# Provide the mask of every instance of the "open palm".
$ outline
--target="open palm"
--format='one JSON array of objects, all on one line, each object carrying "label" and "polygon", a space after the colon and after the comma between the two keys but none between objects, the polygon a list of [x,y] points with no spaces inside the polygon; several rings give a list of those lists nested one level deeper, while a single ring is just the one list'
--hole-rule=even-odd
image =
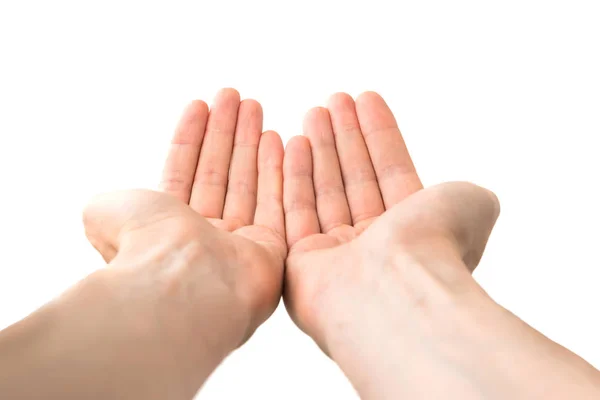
[{"label": "open palm", "polygon": [[[316,298],[344,280],[342,276],[355,268],[362,253],[352,246],[365,230],[390,209],[412,194],[419,191],[422,187],[394,117],[384,100],[377,93],[367,92],[357,98],[356,102],[347,94],[335,94],[330,100],[327,108],[314,108],[307,114],[304,124],[304,136],[293,137],[286,147],[284,162],[284,204],[289,255],[287,260],[285,301],[291,316],[301,328],[314,338],[321,335],[313,328],[319,324],[315,319],[320,307]],[[361,279],[355,273],[346,284],[355,288],[362,287]]]},{"label": "open palm", "polygon": [[[443,184],[423,189],[393,115],[384,100],[377,93],[367,92],[357,98],[356,102],[347,94],[337,94],[332,97],[327,108],[312,109],[305,118],[304,136],[293,138],[286,148],[284,162],[284,204],[289,255],[286,262],[285,291],[284,295],[287,308],[295,322],[327,352],[325,327],[357,320],[349,316],[362,315],[363,324],[381,310],[382,304],[373,304],[387,285],[392,293],[399,290],[398,276],[414,275],[415,260],[437,266],[424,275],[453,284],[472,281],[469,274],[478,263],[499,211],[497,199],[491,192],[470,183],[458,182]],[[452,259],[459,261],[451,267],[440,267]],[[419,292],[418,285],[407,291]]]},{"label": "open palm", "polygon": [[304,124],[304,135],[293,138],[287,146],[284,164],[285,186],[285,206],[287,229],[287,239],[291,254],[336,246],[351,240],[363,232],[376,218],[411,194],[423,188],[403,140],[394,116],[382,98],[377,93],[367,92],[360,96],[355,103],[349,95],[341,93],[332,96],[327,108],[315,108],[308,112]]},{"label": "open palm", "polygon": [[[232,89],[224,89],[218,93],[210,110],[204,101],[195,101],[189,106],[177,127],[163,173],[161,189],[186,203],[201,216],[207,219],[216,229],[231,233],[226,236],[226,243],[214,245],[236,258],[235,263],[241,267],[246,295],[263,310],[262,320],[275,308],[280,295],[283,266],[286,254],[284,219],[282,199],[283,179],[282,175],[283,147],[280,137],[273,131],[262,133],[262,109],[259,103],[253,100],[240,101],[239,93]],[[211,237],[210,232],[206,232],[206,239]]]}]

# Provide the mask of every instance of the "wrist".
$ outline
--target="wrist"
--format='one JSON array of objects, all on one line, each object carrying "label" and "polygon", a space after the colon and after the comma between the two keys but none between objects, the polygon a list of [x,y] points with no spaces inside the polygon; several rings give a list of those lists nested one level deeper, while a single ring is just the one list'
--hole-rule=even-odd
[{"label": "wrist", "polygon": [[357,292],[335,293],[345,304],[335,309],[323,305],[322,330],[324,334],[321,345],[349,378],[363,398],[446,398],[450,392],[456,398],[563,398],[571,396],[582,398],[600,393],[600,377],[598,372],[582,359],[542,335],[493,301],[472,278],[461,262],[419,260],[412,257],[391,266],[368,265],[380,276],[378,283],[371,283],[376,289],[361,294]]},{"label": "wrist", "polygon": [[[336,285],[331,284],[315,298],[319,301],[313,307],[317,329],[321,334],[322,345],[328,349],[335,346],[345,336],[354,332],[365,331],[365,335],[375,327],[380,327],[395,336],[394,329],[405,324],[413,324],[418,321],[424,324],[450,324],[460,314],[465,306],[475,302],[474,297],[487,297],[468,272],[462,262],[447,258],[440,260],[417,256],[400,251],[391,259],[386,259],[386,265],[373,260],[352,260],[353,266],[362,270],[358,274],[347,279],[343,276],[336,277]],[[346,269],[355,275],[351,268]]]},{"label": "wrist", "polygon": [[[186,271],[206,269],[201,263],[176,268],[156,260],[142,263],[130,262],[120,258],[116,263],[87,277],[50,305],[58,332],[52,335],[53,341],[70,353],[68,357],[85,358],[85,365],[93,370],[85,371],[85,375],[99,379],[103,376],[115,384],[113,390],[130,398],[140,398],[145,393],[153,393],[149,398],[191,398],[218,364],[240,344],[247,328],[246,317],[237,300],[213,274],[206,274],[199,288]],[[73,348],[72,339],[81,342],[81,348]]]},{"label": "wrist", "polygon": [[[165,341],[163,335],[145,311],[146,307],[134,301],[124,301],[122,275],[106,269],[91,274],[59,297],[4,331],[0,337],[0,354],[3,361],[0,369],[6,367],[11,369],[0,371],[0,392],[11,398],[38,398],[42,392],[45,397],[69,399],[82,398],[90,399],[111,398],[164,398],[182,399],[191,398],[198,388],[194,383],[190,365],[171,341]],[[30,385],[32,379],[37,385]]]},{"label": "wrist", "polygon": [[[410,398],[422,396],[415,388],[429,386],[431,379],[438,379],[441,387],[454,387],[453,378],[439,370],[441,365],[447,365],[459,348],[468,349],[467,337],[460,336],[460,332],[468,331],[470,308],[484,305],[490,299],[478,286],[460,261],[423,259],[403,254],[394,257],[393,264],[382,265],[357,261],[355,265],[366,265],[368,269],[361,278],[362,289],[345,288],[346,294],[336,293],[335,297],[342,300],[343,306],[322,306],[324,311],[321,318],[323,337],[321,344],[351,380],[363,398],[394,398],[403,396]],[[449,268],[456,272],[439,272]],[[432,378],[435,370],[439,374]],[[438,393],[432,393],[433,399]]]},{"label": "wrist", "polygon": [[[56,362],[60,364],[72,359],[78,365],[78,371],[72,371],[70,379],[77,377],[86,381],[86,394],[80,398],[96,398],[91,394],[109,392],[104,398],[121,396],[125,398],[157,397],[178,399],[191,398],[199,387],[198,383],[205,371],[199,370],[196,355],[199,350],[186,336],[186,326],[179,324],[176,313],[170,318],[167,313],[176,311],[167,307],[160,297],[158,289],[149,276],[142,276],[133,268],[123,268],[115,266],[96,271],[77,284],[48,307],[53,308],[55,331],[50,336],[51,346],[62,349]],[[220,354],[226,351],[223,345],[205,357],[215,359],[214,363],[218,364]],[[107,388],[103,388],[106,382],[110,382]]]},{"label": "wrist", "polygon": [[192,365],[207,365],[207,359],[214,359],[215,366],[227,355],[241,345],[250,329],[250,312],[237,294],[234,285],[221,277],[218,272],[225,267],[221,265],[211,265],[210,257],[198,257],[188,254],[181,257],[169,257],[165,260],[157,259],[139,265],[119,259],[118,264],[103,270],[109,281],[114,281],[110,285],[118,288],[116,295],[119,302],[136,314],[147,323],[163,346],[168,344],[172,350],[185,356]]}]

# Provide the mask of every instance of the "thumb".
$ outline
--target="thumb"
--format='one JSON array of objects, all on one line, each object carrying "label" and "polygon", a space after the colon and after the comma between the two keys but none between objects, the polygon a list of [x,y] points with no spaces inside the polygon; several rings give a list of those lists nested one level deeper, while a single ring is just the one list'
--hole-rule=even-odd
[{"label": "thumb", "polygon": [[[99,195],[93,198],[85,208],[83,214],[83,221],[86,235],[89,241],[102,256],[107,263],[113,260],[121,248],[127,243],[131,243],[129,239],[134,232],[139,232],[144,228],[156,229],[159,234],[161,228],[169,219],[187,216],[191,211],[186,205],[169,195],[148,190],[129,190]],[[150,235],[143,239],[154,238],[160,238],[162,234],[157,235]]]},{"label": "thumb", "polygon": [[440,214],[440,221],[455,241],[463,259],[468,268],[473,271],[479,263],[500,212],[500,204],[496,195],[491,191],[471,183],[463,182],[453,182],[437,186],[440,204],[444,204],[437,209]]},{"label": "thumb", "polygon": [[403,201],[404,206],[399,208],[395,220],[410,224],[411,234],[426,239],[434,235],[441,236],[450,240],[464,262],[471,271],[477,266],[482,256],[489,237],[499,215],[500,209],[499,201],[493,192],[471,183],[465,182],[452,182],[440,184],[418,192]]}]

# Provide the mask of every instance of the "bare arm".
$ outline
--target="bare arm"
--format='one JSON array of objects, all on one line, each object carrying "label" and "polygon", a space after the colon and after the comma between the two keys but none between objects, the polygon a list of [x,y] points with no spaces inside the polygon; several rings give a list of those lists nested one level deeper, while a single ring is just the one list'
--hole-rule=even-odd
[{"label": "bare arm", "polygon": [[194,101],[187,108],[174,133],[161,184],[165,194],[148,191],[132,191],[100,196],[87,208],[84,218],[88,239],[110,264],[108,269],[93,274],[55,301],[0,334],[0,399],[56,398],[63,399],[190,399],[225,356],[243,343],[274,310],[280,300],[284,258],[286,254],[282,191],[283,143],[274,131],[262,133],[262,107],[254,100],[240,101],[239,93],[232,89],[224,89],[218,93],[210,110],[204,101]]},{"label": "bare arm", "polygon": [[[100,271],[88,277],[59,298],[12,326],[0,332],[0,397],[7,399],[37,399],[41,398],[70,399],[191,399],[209,375],[224,357],[240,345],[249,329],[249,321],[241,303],[221,282],[207,274],[201,286],[192,289],[205,299],[192,307],[185,303],[181,293],[184,275],[159,280],[149,271],[156,270],[156,265],[130,267],[113,265],[111,269]],[[201,260],[193,265],[199,270],[206,269]]]},{"label": "bare arm", "polygon": [[[294,138],[287,144],[284,162],[284,203],[290,216],[286,221],[287,236],[290,254],[287,260],[285,298],[288,311],[297,324],[340,366],[364,399],[571,399],[600,398],[600,376],[596,370],[580,358],[537,332],[494,302],[472,278],[471,273],[478,264],[499,212],[499,201],[491,192],[469,183],[459,182],[423,188],[391,110],[379,95],[368,91],[355,100],[342,92],[331,97],[327,109],[315,108],[306,115],[303,137]],[[295,204],[305,204],[303,213],[293,213]]]},{"label": "bare arm", "polygon": [[[367,301],[353,301],[347,313],[341,312],[331,313],[325,329],[325,348],[346,374],[364,399],[393,399],[398,398],[431,399],[600,399],[600,373],[583,359],[539,333],[489,298],[473,281],[458,289],[432,278],[435,274],[432,269],[439,267],[439,262],[430,264],[412,263],[409,268],[414,270],[402,278],[387,276],[388,282],[380,287],[380,291]],[[405,272],[406,265],[386,266]],[[332,315],[342,315],[343,320],[336,320]],[[459,268],[466,269],[466,265],[455,265]],[[419,288],[415,292],[406,288]]]}]

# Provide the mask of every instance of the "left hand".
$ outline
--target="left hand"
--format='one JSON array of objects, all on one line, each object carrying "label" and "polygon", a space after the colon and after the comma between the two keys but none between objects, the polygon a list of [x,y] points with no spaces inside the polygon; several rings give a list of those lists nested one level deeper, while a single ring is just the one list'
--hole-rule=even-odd
[{"label": "left hand", "polygon": [[186,283],[184,296],[195,296],[184,301],[192,310],[206,300],[205,281],[216,278],[227,287],[249,320],[238,346],[274,311],[280,299],[284,261],[287,253],[282,199],[282,180],[283,144],[276,132],[262,132],[262,111],[259,103],[252,100],[240,101],[239,94],[234,89],[224,89],[217,96],[210,112],[205,102],[195,101],[186,110],[175,133],[165,167],[161,187],[167,194],[149,191],[128,191],[98,197],[85,212],[86,232],[90,240],[108,262],[120,265],[154,264],[146,273],[163,276],[170,275],[177,286]]},{"label": "left hand", "polygon": [[105,399],[109,398],[146,399],[191,399],[220,362],[232,351],[241,345],[274,310],[280,300],[284,260],[286,256],[282,194],[283,144],[275,132],[261,134],[262,116],[260,105],[252,100],[241,102],[235,90],[223,90],[217,97],[209,116],[207,105],[199,100],[191,104],[177,129],[164,174],[163,189],[173,195],[147,190],[133,190],[97,196],[83,212],[86,236],[111,267],[96,271],[49,304],[0,333],[0,398]]},{"label": "left hand", "polygon": [[223,238],[223,243],[214,242],[219,249],[219,256],[235,257],[234,263],[240,272],[240,289],[253,310],[259,310],[255,328],[273,312],[280,300],[284,261],[287,255],[283,206],[283,144],[278,134],[272,131],[262,132],[263,115],[261,105],[255,100],[240,101],[240,94],[235,89],[222,89],[216,96],[209,112],[207,104],[199,100],[190,104],[178,124],[164,169],[160,189],[177,198],[214,226]]}]

